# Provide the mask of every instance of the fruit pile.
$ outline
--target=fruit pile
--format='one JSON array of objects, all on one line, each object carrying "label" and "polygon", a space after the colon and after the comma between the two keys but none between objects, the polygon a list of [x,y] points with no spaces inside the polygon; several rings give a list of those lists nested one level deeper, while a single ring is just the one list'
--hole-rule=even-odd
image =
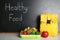
[{"label": "fruit pile", "polygon": [[42,37],[41,36],[45,38],[47,38],[49,34],[47,31],[43,31],[40,36],[40,31],[39,33],[35,27],[28,27],[26,28],[20,32],[20,34],[22,38],[35,38],[33,37],[38,38]]},{"label": "fruit pile", "polygon": [[20,32],[20,35],[40,35],[40,31],[39,33],[35,27],[29,27],[27,28],[26,28]]}]

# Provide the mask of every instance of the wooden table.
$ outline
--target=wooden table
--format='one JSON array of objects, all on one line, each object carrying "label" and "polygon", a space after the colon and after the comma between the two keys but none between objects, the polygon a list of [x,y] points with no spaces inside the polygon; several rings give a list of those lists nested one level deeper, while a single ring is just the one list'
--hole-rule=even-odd
[{"label": "wooden table", "polygon": [[16,32],[12,32],[14,33],[8,32],[3,32],[1,33],[0,34],[0,40],[59,40],[60,38],[60,32],[57,37],[52,37],[44,38],[40,38],[36,39],[38,38],[31,38],[33,39],[28,38],[30,39],[26,38],[28,39],[24,38],[25,39],[19,38],[18,34],[20,33]]}]

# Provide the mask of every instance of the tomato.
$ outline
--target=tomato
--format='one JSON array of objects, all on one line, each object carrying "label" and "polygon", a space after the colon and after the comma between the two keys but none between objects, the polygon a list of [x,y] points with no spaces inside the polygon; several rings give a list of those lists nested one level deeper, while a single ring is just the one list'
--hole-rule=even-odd
[{"label": "tomato", "polygon": [[23,32],[23,35],[26,35],[27,33],[28,32]]},{"label": "tomato", "polygon": [[30,32],[27,32],[28,35],[30,35]]}]

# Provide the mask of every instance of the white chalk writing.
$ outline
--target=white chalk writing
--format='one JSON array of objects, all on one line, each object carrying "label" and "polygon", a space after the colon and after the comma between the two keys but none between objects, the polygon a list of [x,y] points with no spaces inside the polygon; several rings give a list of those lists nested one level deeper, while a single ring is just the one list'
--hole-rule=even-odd
[{"label": "white chalk writing", "polygon": [[18,1],[17,4],[18,5],[13,6],[15,5],[11,5],[11,3],[5,3],[5,11],[7,11],[12,12],[10,11],[16,12],[14,11],[22,12],[19,18],[18,16],[16,17],[15,18],[13,13],[9,13],[9,21],[17,22],[18,21],[22,21],[22,15],[26,13],[27,13],[28,9],[28,7],[25,7],[22,2],[21,5]]}]

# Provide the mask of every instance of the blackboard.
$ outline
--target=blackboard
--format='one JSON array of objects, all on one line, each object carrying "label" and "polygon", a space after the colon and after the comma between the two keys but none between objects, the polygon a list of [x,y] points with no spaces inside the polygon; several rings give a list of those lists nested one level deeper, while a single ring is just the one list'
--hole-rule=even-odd
[{"label": "blackboard", "polygon": [[0,28],[0,32],[18,32],[26,27],[31,26],[36,26],[36,22],[35,24],[36,19],[35,18],[37,17],[34,18],[35,15],[32,13],[30,13],[34,11],[32,11],[34,7],[33,8],[34,4],[33,6],[34,0],[0,0],[0,24],[1,22]]}]

